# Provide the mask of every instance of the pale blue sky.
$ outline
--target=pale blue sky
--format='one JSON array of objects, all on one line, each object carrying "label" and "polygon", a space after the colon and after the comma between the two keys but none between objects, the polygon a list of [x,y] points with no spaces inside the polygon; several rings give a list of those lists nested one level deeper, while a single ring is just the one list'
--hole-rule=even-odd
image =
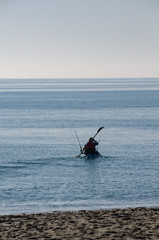
[{"label": "pale blue sky", "polygon": [[159,0],[0,0],[0,78],[80,78],[84,77],[97,78],[126,77],[159,77]]}]

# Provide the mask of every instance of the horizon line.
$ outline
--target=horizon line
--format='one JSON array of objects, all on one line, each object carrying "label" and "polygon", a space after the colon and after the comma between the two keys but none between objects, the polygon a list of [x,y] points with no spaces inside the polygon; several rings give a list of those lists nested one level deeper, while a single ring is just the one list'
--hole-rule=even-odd
[{"label": "horizon line", "polygon": [[57,78],[55,77],[48,77],[50,78],[46,77],[16,77],[18,78],[14,77],[4,77],[6,78],[0,77],[0,80],[25,80],[30,79],[37,80],[41,79],[42,81],[42,79],[51,80],[56,79],[60,80],[77,79],[151,79],[149,78],[154,79],[158,79],[159,77],[159,76],[157,77],[62,77],[64,78],[60,77],[62,78],[58,77]]}]

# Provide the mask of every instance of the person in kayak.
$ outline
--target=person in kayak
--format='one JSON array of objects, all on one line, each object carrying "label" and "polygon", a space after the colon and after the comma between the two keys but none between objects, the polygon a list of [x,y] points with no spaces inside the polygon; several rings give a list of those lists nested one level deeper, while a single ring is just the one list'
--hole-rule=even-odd
[{"label": "person in kayak", "polygon": [[99,155],[99,153],[96,149],[96,147],[98,144],[98,142],[93,138],[89,138],[88,142],[86,144],[83,149],[83,153],[87,155],[90,154],[94,154]]}]

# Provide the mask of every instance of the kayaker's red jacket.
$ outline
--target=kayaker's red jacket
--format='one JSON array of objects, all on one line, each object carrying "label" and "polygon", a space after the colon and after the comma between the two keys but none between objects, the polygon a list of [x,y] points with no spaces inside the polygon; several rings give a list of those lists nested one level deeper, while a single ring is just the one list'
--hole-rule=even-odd
[{"label": "kayaker's red jacket", "polygon": [[91,137],[85,146],[84,146],[83,150],[85,154],[89,153],[94,154],[96,151],[95,147],[96,147],[97,144],[98,146],[98,142],[97,142],[92,138]]},{"label": "kayaker's red jacket", "polygon": [[91,150],[95,151],[95,144],[92,142],[88,142],[85,146],[84,148],[87,149],[93,149]]}]

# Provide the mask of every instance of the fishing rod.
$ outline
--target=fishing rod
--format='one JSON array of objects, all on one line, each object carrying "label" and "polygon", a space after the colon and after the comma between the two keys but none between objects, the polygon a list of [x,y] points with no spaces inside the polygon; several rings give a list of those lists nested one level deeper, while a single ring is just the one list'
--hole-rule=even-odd
[{"label": "fishing rod", "polygon": [[75,128],[73,124],[71,125],[73,126],[75,133],[76,137],[80,147],[80,151],[81,153],[80,156],[83,152],[82,147],[80,143],[80,141]]}]

